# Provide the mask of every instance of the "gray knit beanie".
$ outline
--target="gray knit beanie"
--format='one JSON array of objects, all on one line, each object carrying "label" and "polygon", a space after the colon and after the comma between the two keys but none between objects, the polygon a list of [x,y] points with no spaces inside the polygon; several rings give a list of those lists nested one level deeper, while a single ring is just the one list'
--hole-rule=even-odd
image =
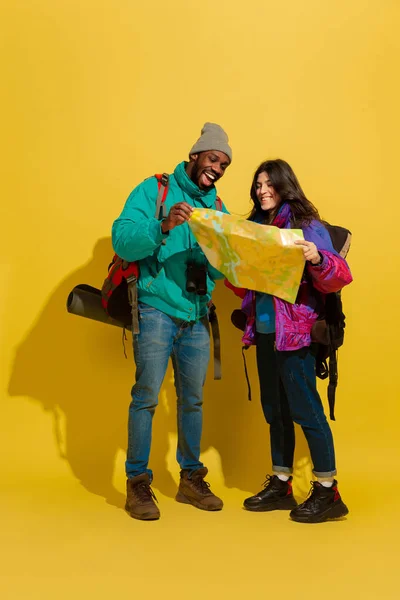
[{"label": "gray knit beanie", "polygon": [[228,143],[228,137],[225,131],[218,124],[207,122],[204,125],[201,131],[201,135],[190,151],[189,155],[211,150],[216,150],[225,153],[232,162],[232,150]]}]

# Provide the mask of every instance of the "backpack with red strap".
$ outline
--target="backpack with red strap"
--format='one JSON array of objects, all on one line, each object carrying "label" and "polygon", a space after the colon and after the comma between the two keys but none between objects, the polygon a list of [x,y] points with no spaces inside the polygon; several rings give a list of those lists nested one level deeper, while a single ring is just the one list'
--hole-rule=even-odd
[{"label": "backpack with red strap", "polygon": [[[129,262],[124,260],[115,254],[112,261],[109,266],[108,275],[103,284],[101,292],[102,296],[102,305],[107,314],[112,318],[120,322],[127,328],[131,328],[133,334],[139,334],[137,282],[140,275],[138,262]],[[156,203],[155,218],[162,219],[164,211],[164,203],[166,199],[168,191],[169,178],[168,174],[164,173],[155,175],[158,183],[158,193]],[[215,307],[210,305],[210,321],[212,326],[215,315]],[[222,211],[222,202],[218,196],[215,204],[216,210]]]},{"label": "backpack with red strap", "polygon": [[[110,317],[120,322],[127,328],[132,327],[132,334],[138,334],[139,330],[137,296],[137,283],[139,276],[139,266],[137,262],[129,262],[124,260],[115,254],[108,268],[108,275],[103,284],[101,292],[103,308]],[[169,178],[168,174],[155,174],[158,184],[158,193],[156,203],[155,218],[160,219],[163,217],[163,205],[167,195]]]}]

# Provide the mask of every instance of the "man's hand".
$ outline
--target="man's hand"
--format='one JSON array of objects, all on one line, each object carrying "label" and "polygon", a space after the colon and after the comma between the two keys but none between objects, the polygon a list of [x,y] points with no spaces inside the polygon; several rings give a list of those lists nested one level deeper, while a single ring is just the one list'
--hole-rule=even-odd
[{"label": "man's hand", "polygon": [[316,245],[312,242],[310,242],[303,240],[296,240],[294,243],[297,245],[303,246],[303,252],[305,260],[310,262],[314,265],[321,264],[321,257],[318,250]]},{"label": "man's hand", "polygon": [[193,207],[186,202],[179,202],[171,207],[167,218],[163,221],[161,227],[164,234],[171,230],[177,226],[181,225],[189,220],[191,216],[193,211]]}]

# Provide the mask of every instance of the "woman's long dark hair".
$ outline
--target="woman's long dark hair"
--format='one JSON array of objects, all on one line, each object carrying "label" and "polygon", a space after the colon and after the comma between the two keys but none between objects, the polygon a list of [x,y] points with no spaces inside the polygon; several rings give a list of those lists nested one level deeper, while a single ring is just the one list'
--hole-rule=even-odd
[{"label": "woman's long dark hair", "polygon": [[[254,204],[252,211],[248,219],[253,220],[256,215],[264,217],[263,224],[271,224],[279,209],[279,207],[283,202],[289,203],[291,210],[291,223],[292,227],[300,227],[309,225],[312,220],[321,220],[317,209],[306,197],[301,187],[295,174],[289,164],[281,159],[275,159],[266,161],[260,164],[255,173],[253,179],[250,192],[251,198]],[[273,209],[269,211],[262,211],[256,192],[256,186],[258,177],[263,171],[267,173],[274,189],[279,196],[281,201],[279,206]]]}]

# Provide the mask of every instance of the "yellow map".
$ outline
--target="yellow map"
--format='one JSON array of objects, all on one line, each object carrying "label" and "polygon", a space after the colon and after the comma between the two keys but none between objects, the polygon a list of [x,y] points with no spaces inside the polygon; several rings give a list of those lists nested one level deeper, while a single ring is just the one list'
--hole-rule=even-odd
[{"label": "yellow map", "polygon": [[211,265],[221,272],[233,285],[274,295],[291,303],[295,302],[305,263],[302,248],[293,244],[295,240],[304,239],[302,231],[298,229],[280,229],[276,227],[257,224],[242,217],[226,214],[215,210],[195,208],[188,224]]}]

